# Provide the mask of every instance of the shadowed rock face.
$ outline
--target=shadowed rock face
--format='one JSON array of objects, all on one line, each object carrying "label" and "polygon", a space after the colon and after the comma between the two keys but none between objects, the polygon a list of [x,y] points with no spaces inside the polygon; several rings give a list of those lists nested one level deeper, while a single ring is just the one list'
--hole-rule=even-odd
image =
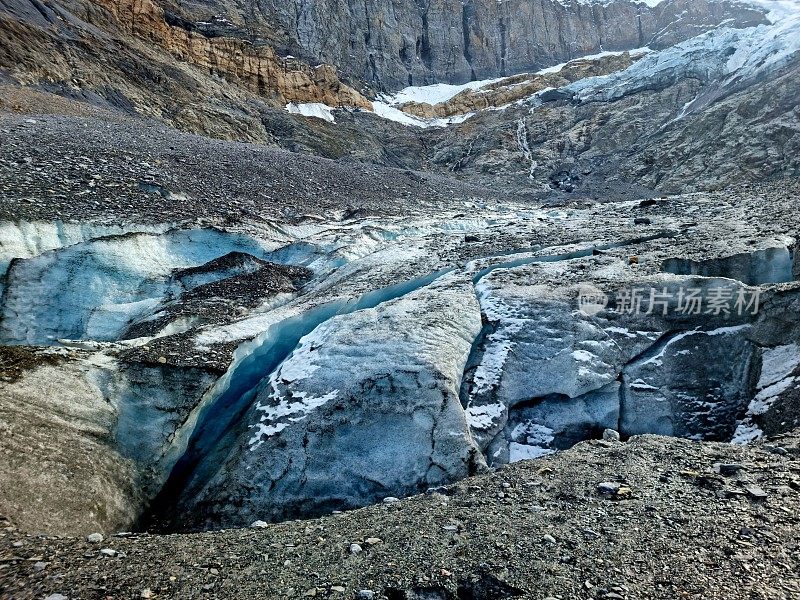
[{"label": "shadowed rock face", "polygon": [[268,29],[283,51],[336,65],[341,70],[377,89],[395,89],[411,84],[420,85],[438,82],[459,83],[543,67],[602,50],[621,50],[645,46],[664,47],[729,19],[739,25],[761,22],[761,10],[725,2],[670,0],[652,8],[640,3],[621,1],[600,4],[562,3],[555,0],[426,0],[389,3],[383,0],[347,1],[324,0],[319,2],[261,0],[240,6],[221,0],[203,0],[179,6],[193,19],[208,21],[213,14],[221,14],[240,26],[245,22],[260,33]]}]

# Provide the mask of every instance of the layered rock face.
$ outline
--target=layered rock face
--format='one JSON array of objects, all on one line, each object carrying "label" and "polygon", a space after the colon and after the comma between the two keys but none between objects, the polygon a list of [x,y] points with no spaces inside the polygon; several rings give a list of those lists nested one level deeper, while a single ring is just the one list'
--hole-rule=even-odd
[{"label": "layered rock face", "polygon": [[404,112],[426,118],[458,115],[480,110],[507,106],[514,102],[523,100],[549,88],[558,88],[583,78],[600,76],[626,69],[644,54],[624,52],[591,59],[577,59],[566,64],[559,69],[544,73],[525,74],[504,78],[497,82],[491,83],[476,90],[464,90],[447,101],[433,104],[422,102],[408,102],[399,106]]},{"label": "layered rock face", "polygon": [[220,76],[240,82],[249,90],[269,96],[277,95],[282,102],[320,102],[335,106],[345,105],[370,109],[371,105],[362,95],[339,81],[335,68],[328,64],[313,66],[297,61],[281,61],[270,46],[232,37],[207,37],[191,23],[172,17],[151,0],[133,0],[126,2],[107,0],[100,3],[116,18],[123,30],[154,41],[165,48],[179,61],[185,61]]},{"label": "layered rock face", "polygon": [[555,0],[467,0],[435,0],[423,2],[386,3],[380,0],[338,2],[333,0],[317,2],[263,0],[251,6],[239,7],[217,1],[196,3],[192,12],[197,15],[221,14],[238,23],[265,21],[276,25],[271,28],[283,35],[282,42],[288,52],[334,64],[341,70],[377,89],[397,89],[406,85],[420,85],[438,82],[456,83],[517,73],[550,65],[603,50],[622,50],[647,46],[664,47],[725,21],[739,25],[759,23],[763,18],[760,10],[726,2],[671,0],[650,8],[646,4],[623,1],[604,3],[559,2]]},{"label": "layered rock face", "polygon": [[[218,137],[262,141],[267,137],[260,123],[259,112],[269,107],[282,107],[288,102],[314,102],[370,109],[372,104],[361,94],[341,81],[331,64],[309,64],[299,60],[281,60],[271,46],[231,35],[227,37],[200,31],[193,24],[169,14],[150,0],[123,2],[110,1],[98,2],[31,3],[26,0],[4,0],[0,5],[0,70],[15,83],[43,88],[85,103],[150,116],[180,127]],[[22,110],[26,107],[14,103],[11,109]]]}]

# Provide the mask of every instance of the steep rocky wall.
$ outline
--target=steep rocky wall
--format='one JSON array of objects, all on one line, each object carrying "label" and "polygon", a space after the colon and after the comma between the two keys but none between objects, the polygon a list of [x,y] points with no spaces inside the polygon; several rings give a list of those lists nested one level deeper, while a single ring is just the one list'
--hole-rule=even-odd
[{"label": "steep rocky wall", "polygon": [[[258,105],[282,106],[288,102],[321,102],[334,106],[354,106],[370,110],[372,105],[361,94],[340,81],[334,67],[327,64],[310,65],[298,60],[282,61],[270,46],[239,38],[199,32],[193,23],[171,17],[150,0],[72,0],[36,3],[25,0],[0,0],[0,69],[20,83],[31,85],[43,85],[69,96],[179,122],[211,134],[202,122],[208,115],[233,104],[238,120]],[[248,137],[243,131],[234,137]]]},{"label": "steep rocky wall", "polygon": [[318,2],[262,0],[239,7],[221,0],[207,0],[192,4],[190,11],[198,17],[222,14],[237,24],[266,22],[271,24],[272,35],[283,35],[282,41],[285,51],[336,65],[340,70],[377,88],[394,89],[411,84],[417,85],[438,82],[460,83],[469,80],[516,73],[604,50],[622,50],[644,46],[663,47],[730,19],[739,24],[759,22],[763,16],[759,10],[727,2],[684,0],[669,0],[654,7],[626,0],[595,4],[552,0],[421,0],[398,2],[379,0],[323,0]]},{"label": "steep rocky wall", "polygon": [[245,40],[226,37],[208,37],[192,30],[187,22],[183,27],[169,23],[164,11],[150,0],[100,0],[99,3],[112,13],[127,32],[150,39],[170,51],[178,60],[185,61],[225,77],[234,78],[252,91],[269,95],[276,93],[286,102],[322,102],[333,106],[348,105],[371,109],[371,104],[359,93],[339,81],[334,68],[326,64],[311,66],[295,60],[289,65],[277,57],[273,49],[266,45],[256,46]]}]

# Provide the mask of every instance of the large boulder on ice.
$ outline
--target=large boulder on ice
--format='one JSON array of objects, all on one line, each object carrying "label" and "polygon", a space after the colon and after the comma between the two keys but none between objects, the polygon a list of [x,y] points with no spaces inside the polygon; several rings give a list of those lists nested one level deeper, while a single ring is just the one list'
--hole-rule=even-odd
[{"label": "large boulder on ice", "polygon": [[331,318],[302,339],[298,347],[261,386],[244,422],[249,425],[240,435],[226,461],[220,465],[201,465],[200,470],[216,471],[202,490],[191,491],[182,500],[191,509],[183,512],[200,525],[245,524],[257,519],[279,519],[365,505],[389,496],[400,496],[459,479],[485,467],[483,457],[472,439],[459,398],[459,385],[472,342],[481,326],[479,306],[468,278],[449,275],[417,291],[371,308]]}]

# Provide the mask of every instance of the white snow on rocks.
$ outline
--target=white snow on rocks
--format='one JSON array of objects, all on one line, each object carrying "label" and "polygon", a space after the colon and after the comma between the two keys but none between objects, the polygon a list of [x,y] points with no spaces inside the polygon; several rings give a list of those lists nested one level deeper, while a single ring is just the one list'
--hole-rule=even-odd
[{"label": "white snow on rocks", "polygon": [[560,63],[537,71],[536,74],[558,73],[571,62],[598,59],[610,56],[617,56],[627,52],[632,56],[638,56],[652,52],[654,51],[646,46],[626,51],[602,51],[598,53],[583,56],[572,59],[569,61]]},{"label": "white snow on rocks", "polygon": [[321,119],[334,124],[335,120],[333,113],[334,108],[322,103],[290,103],[286,105],[286,110],[291,114],[299,115]]},{"label": "white snow on rocks", "polygon": [[470,118],[475,113],[468,113],[445,118],[423,119],[406,113],[392,105],[376,100],[373,104],[373,110],[376,115],[385,119],[397,122],[405,125],[423,128],[434,127],[445,127],[449,125],[463,122]]},{"label": "white snow on rocks", "polygon": [[664,50],[650,53],[625,70],[607,75],[580,80],[569,85],[565,89],[574,93],[578,100],[586,102],[615,100],[629,94],[644,90],[667,87],[680,78],[693,77],[705,81],[719,80],[723,86],[734,85],[778,69],[800,50],[800,12],[788,14],[775,23],[743,29],[720,28],[709,31]]},{"label": "white snow on rocks", "polygon": [[539,446],[522,444],[517,442],[509,442],[509,457],[508,462],[511,463],[526,460],[540,458],[556,452],[552,449],[546,448]]},{"label": "white snow on rocks", "polygon": [[467,421],[470,427],[474,429],[489,429],[497,422],[506,411],[506,407],[503,404],[497,403],[495,404],[489,404],[478,406],[471,406],[466,409]]},{"label": "white snow on rocks", "polygon": [[[261,421],[254,426],[255,432],[249,442],[250,447],[256,447],[263,443],[264,439],[280,432],[292,423],[296,423],[303,420],[309,413],[337,397],[339,390],[334,390],[321,396],[310,396],[302,392],[294,394],[289,398],[276,398],[279,392],[275,389],[272,398],[278,401],[276,405],[271,405],[261,402],[256,405],[256,410],[263,413]],[[276,420],[286,418],[280,422]]]},{"label": "white snow on rocks", "polygon": [[[444,84],[440,83],[424,86],[409,86],[393,94],[382,95],[373,104],[374,113],[382,118],[406,125],[424,128],[429,127],[442,127],[463,122],[476,114],[472,112],[444,118],[425,119],[406,113],[397,107],[406,103],[413,102],[434,105],[446,102],[460,93],[469,90],[480,92],[481,88],[497,83],[510,78],[502,77],[492,79],[478,80],[458,85]],[[581,57],[573,60],[597,59],[602,57],[622,54],[625,51],[603,51],[598,53]],[[565,62],[539,70],[535,74],[557,73],[569,63]],[[651,51],[648,47],[634,49],[629,52],[633,55],[640,55]],[[501,110],[509,105],[499,107],[492,107],[487,110]]]},{"label": "white snow on rocks", "polygon": [[380,100],[391,106],[395,106],[410,102],[425,103],[432,105],[445,102],[465,90],[475,90],[497,82],[502,81],[503,77],[494,79],[478,80],[458,85],[444,84],[442,83],[424,86],[409,86],[393,94],[381,97]]},{"label": "white snow on rocks", "polygon": [[763,364],[760,377],[758,384],[758,389],[764,389],[787,378],[800,364],[800,346],[797,344],[790,344],[765,350],[762,358]]}]

